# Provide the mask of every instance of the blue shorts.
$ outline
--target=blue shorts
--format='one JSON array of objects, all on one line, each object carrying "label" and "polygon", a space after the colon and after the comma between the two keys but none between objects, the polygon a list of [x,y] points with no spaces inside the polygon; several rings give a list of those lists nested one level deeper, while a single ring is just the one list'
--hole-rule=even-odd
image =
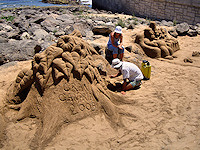
[{"label": "blue shorts", "polygon": [[133,87],[134,88],[141,85],[141,80],[136,81],[135,79],[134,81],[130,81],[130,83]]},{"label": "blue shorts", "polygon": [[107,45],[108,49],[108,50],[112,51],[112,54],[120,54],[124,53],[124,47],[123,45],[122,47],[123,49],[119,49],[115,47],[111,44],[109,44]]}]

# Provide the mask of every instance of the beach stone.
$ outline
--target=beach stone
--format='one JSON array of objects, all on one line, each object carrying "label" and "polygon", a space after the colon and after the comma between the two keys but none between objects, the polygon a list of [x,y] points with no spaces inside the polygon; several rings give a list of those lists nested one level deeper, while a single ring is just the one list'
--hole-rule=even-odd
[{"label": "beach stone", "polygon": [[8,32],[14,29],[9,25],[5,24],[0,24],[0,29],[3,30],[7,31]]},{"label": "beach stone", "polygon": [[105,25],[105,22],[101,21],[95,21],[96,26],[100,26]]},{"label": "beach stone", "polygon": [[67,14],[62,14],[64,15],[60,15],[55,19],[58,20],[59,20],[63,22],[63,23],[68,25],[69,24],[74,24],[73,18],[75,18],[71,15]]},{"label": "beach stone", "polygon": [[10,39],[20,40],[20,31],[16,30],[15,30],[11,32],[8,32],[6,33],[9,40]]},{"label": "beach stone", "polygon": [[74,31],[75,30],[79,30],[84,38],[85,36],[86,38],[87,32],[91,30],[89,25],[86,23],[75,23],[73,26]]},{"label": "beach stone", "polygon": [[187,33],[188,36],[192,37],[197,36],[198,32],[195,30],[189,29],[189,31]]},{"label": "beach stone", "polygon": [[190,27],[189,26],[185,21],[184,23],[178,24],[176,30],[179,36],[180,35],[186,35],[189,30]]},{"label": "beach stone", "polygon": [[196,28],[197,33],[200,35],[200,26],[197,30]]},{"label": "beach stone", "polygon": [[0,54],[0,65],[2,65],[6,63],[7,61],[6,57],[4,55]]},{"label": "beach stone", "polygon": [[169,34],[174,37],[177,38],[178,34],[176,30],[176,28],[172,28],[172,29],[168,31]]},{"label": "beach stone", "polygon": [[33,32],[33,36],[35,37],[32,37],[36,40],[40,39],[44,39],[48,34],[45,30],[41,29],[37,29],[37,30]]},{"label": "beach stone", "polygon": [[26,39],[30,39],[30,37],[29,33],[25,32],[23,33],[22,33],[21,37],[19,38],[23,40]]},{"label": "beach stone", "polygon": [[171,21],[162,20],[161,23],[164,27],[165,26],[172,27],[173,26],[173,22]]},{"label": "beach stone", "polygon": [[8,39],[0,36],[0,43],[7,43],[8,41]]},{"label": "beach stone", "polygon": [[62,21],[60,20],[56,20],[56,16],[57,17],[59,16],[55,14],[51,14],[50,16],[49,14],[49,18],[48,16],[42,23],[41,21],[41,25],[43,28],[44,29],[48,32],[52,32],[55,31],[56,27],[60,25],[61,23],[62,25]]},{"label": "beach stone", "polygon": [[190,29],[195,30],[199,27],[195,25],[189,25]]},{"label": "beach stone", "polygon": [[113,28],[109,26],[94,26],[92,30],[93,33],[95,34],[108,35],[113,31]]},{"label": "beach stone", "polygon": [[32,22],[37,24],[41,24],[41,22],[43,22],[46,18],[39,16],[40,17],[36,17],[36,18],[32,20]]},{"label": "beach stone", "polygon": [[68,26],[65,27],[63,31],[66,33],[64,34],[69,34],[74,30],[73,26],[68,25]]},{"label": "beach stone", "polygon": [[63,31],[58,31],[57,33],[56,31],[54,35],[57,37],[62,36],[60,35],[65,35],[65,32]]}]

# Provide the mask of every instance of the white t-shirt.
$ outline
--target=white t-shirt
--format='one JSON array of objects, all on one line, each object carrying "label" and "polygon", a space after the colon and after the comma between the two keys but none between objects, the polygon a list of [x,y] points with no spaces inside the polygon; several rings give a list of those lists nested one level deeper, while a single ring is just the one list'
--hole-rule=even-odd
[{"label": "white t-shirt", "polygon": [[135,81],[133,80],[139,81],[137,80],[142,80],[144,77],[141,71],[135,64],[128,62],[123,62],[121,67],[120,69],[123,76],[123,79],[129,79],[129,81]]}]

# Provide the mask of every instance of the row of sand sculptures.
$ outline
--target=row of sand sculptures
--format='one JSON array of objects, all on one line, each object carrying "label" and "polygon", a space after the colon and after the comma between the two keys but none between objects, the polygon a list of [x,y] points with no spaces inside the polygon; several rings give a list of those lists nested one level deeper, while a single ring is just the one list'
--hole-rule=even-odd
[{"label": "row of sand sculptures", "polygon": [[[136,115],[127,112],[116,105],[122,104],[132,104],[116,93],[112,92],[108,89],[107,74],[101,74],[96,64],[100,63],[105,66],[106,72],[110,74],[113,70],[107,60],[97,53],[95,49],[82,39],[80,32],[75,30],[71,34],[59,37],[58,42],[49,47],[41,53],[38,53],[34,56],[31,69],[23,69],[18,75],[15,81],[11,85],[8,90],[7,95],[5,100],[9,107],[18,110],[13,120],[20,120],[29,117],[35,117],[39,119],[38,127],[32,142],[32,147],[41,147],[46,145],[52,138],[55,133],[60,129],[61,125],[70,123],[98,113],[103,112],[111,124],[119,126],[123,126],[123,123],[121,119],[122,115],[126,115],[137,119]],[[165,56],[172,54],[177,48],[178,43],[174,40],[167,39],[161,32],[163,30],[155,30],[154,33],[160,33],[158,43],[159,47],[149,48],[151,46],[146,46],[146,35],[138,35],[138,39],[140,40],[141,47],[145,46],[147,47],[143,50],[146,52],[148,47],[150,51],[149,56],[158,57]],[[162,43],[161,39],[162,39],[166,42],[162,46]],[[153,39],[148,41],[155,43]],[[149,32],[154,30],[147,29]],[[170,47],[173,51],[169,51]]]}]

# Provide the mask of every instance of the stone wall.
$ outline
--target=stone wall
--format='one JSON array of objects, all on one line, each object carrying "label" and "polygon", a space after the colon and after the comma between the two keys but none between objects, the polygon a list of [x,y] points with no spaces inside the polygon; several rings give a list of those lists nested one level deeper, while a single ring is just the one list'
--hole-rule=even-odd
[{"label": "stone wall", "polygon": [[163,20],[163,19],[168,20],[179,22],[186,22],[190,24],[193,24],[200,23],[200,0],[141,0],[92,0],[92,7],[100,9],[109,10],[113,12],[119,12],[119,13],[123,12],[127,14],[143,17],[152,19],[156,19]]}]

